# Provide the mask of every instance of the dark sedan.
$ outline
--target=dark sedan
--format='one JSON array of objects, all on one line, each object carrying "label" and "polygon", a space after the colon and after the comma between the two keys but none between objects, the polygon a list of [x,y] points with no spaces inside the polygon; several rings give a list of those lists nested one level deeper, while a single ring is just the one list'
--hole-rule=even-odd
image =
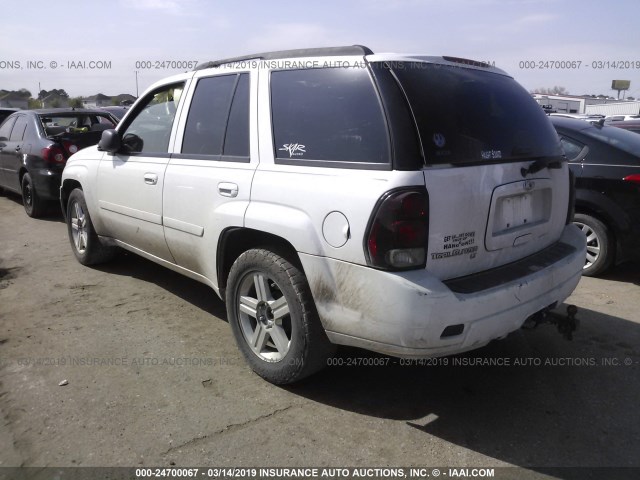
[{"label": "dark sedan", "polygon": [[640,135],[620,128],[565,118],[551,117],[552,122],[558,133],[570,166],[576,178],[576,212],[574,221],[583,231],[587,237],[587,256],[583,273],[589,276],[598,275],[615,263],[640,258]]},{"label": "dark sedan", "polygon": [[103,130],[116,127],[117,119],[107,112],[95,110],[49,109],[47,110],[26,110],[13,113],[0,125],[0,187],[21,194],[26,212],[30,217],[38,217],[46,211],[47,205],[58,202],[61,174],[69,156],[81,149],[98,143]]}]

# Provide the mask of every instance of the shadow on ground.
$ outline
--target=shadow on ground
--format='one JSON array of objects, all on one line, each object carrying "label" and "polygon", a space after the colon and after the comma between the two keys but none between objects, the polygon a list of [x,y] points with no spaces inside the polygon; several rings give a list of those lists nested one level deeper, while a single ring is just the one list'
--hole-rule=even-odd
[{"label": "shadow on ground", "polygon": [[[337,362],[343,366],[332,366],[301,384],[288,387],[291,392],[324,404],[363,415],[404,421],[411,428],[508,463],[524,467],[640,466],[637,447],[640,439],[640,416],[636,415],[640,390],[640,325],[583,308],[579,315],[582,325],[572,341],[564,340],[552,326],[540,326],[535,332],[519,331],[482,349],[462,355],[434,360],[432,365],[401,366],[401,361],[354,349],[343,349]],[[360,363],[382,363],[387,366],[348,366]],[[573,478],[571,472],[554,472],[556,476]]]},{"label": "shadow on ground", "polygon": [[[566,340],[551,326],[540,326],[535,331],[516,331],[506,339],[467,354],[405,365],[403,361],[355,349],[342,348],[331,365],[320,373],[298,384],[285,388],[291,393],[322,404],[361,415],[404,422],[409,428],[507,463],[554,475],[559,478],[592,478],[582,470],[547,470],[548,467],[640,467],[640,417],[637,413],[640,386],[640,324],[586,309],[580,309],[581,326],[571,342]],[[218,318],[226,319],[224,305],[208,287],[129,253],[123,253],[115,262],[99,267],[102,271],[131,277],[156,284]],[[634,263],[615,268],[607,278],[623,281],[638,281]],[[625,478],[635,472],[623,471],[615,478]],[[612,479],[612,471],[605,474]]]},{"label": "shadow on ground", "polygon": [[107,273],[135,278],[149,283],[153,283],[181,298],[204,311],[226,321],[226,310],[224,304],[210,287],[200,283],[152,262],[137,255],[121,250],[116,259],[108,263],[92,267]]}]

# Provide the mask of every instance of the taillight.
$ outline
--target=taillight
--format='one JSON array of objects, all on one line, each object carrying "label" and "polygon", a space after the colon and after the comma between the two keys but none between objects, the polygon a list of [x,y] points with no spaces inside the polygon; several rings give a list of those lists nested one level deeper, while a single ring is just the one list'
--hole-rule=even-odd
[{"label": "taillight", "polygon": [[403,189],[389,192],[381,198],[370,221],[367,232],[365,249],[370,265],[381,269],[399,269],[424,268],[426,261],[426,255],[428,240],[428,213],[429,205],[427,192],[423,189]]},{"label": "taillight", "polygon": [[65,153],[64,153],[63,149],[56,145],[52,145],[41,150],[42,157],[45,162],[54,163],[64,163],[66,159]]},{"label": "taillight", "polygon": [[638,184],[640,184],[640,174],[633,174],[623,178],[624,181],[627,181],[632,182]]},{"label": "taillight", "polygon": [[565,224],[568,225],[572,223],[574,218],[575,210],[575,176],[573,172],[569,168],[569,201],[567,213],[566,220]]},{"label": "taillight", "polygon": [[78,151],[78,147],[73,143],[69,141],[64,141],[62,142],[63,146],[70,156]]}]

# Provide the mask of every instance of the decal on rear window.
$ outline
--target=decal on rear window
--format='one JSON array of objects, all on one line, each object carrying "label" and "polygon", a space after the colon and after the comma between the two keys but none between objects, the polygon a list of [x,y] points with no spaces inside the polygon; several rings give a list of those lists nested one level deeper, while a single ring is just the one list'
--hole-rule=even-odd
[{"label": "decal on rear window", "polygon": [[484,150],[486,151],[481,151],[481,156],[483,160],[500,159],[502,158],[502,152],[499,150]]},{"label": "decal on rear window", "polygon": [[439,148],[443,148],[446,144],[446,140],[444,135],[440,133],[435,133],[433,136],[433,141],[435,145]]}]

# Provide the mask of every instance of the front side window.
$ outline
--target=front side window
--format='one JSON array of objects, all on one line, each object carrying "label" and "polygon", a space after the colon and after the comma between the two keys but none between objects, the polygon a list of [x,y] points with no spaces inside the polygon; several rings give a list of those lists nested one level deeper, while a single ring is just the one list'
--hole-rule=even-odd
[{"label": "front side window", "polygon": [[271,104],[276,163],[304,163],[325,166],[338,162],[345,162],[361,164],[390,164],[389,137],[384,115],[379,98],[367,68],[320,68],[311,69],[275,71],[271,75]]},{"label": "front side window", "polygon": [[152,92],[145,100],[135,116],[126,128],[122,136],[123,150],[127,153],[168,153],[169,142],[172,128],[180,98],[184,88],[184,84],[174,84]]}]

